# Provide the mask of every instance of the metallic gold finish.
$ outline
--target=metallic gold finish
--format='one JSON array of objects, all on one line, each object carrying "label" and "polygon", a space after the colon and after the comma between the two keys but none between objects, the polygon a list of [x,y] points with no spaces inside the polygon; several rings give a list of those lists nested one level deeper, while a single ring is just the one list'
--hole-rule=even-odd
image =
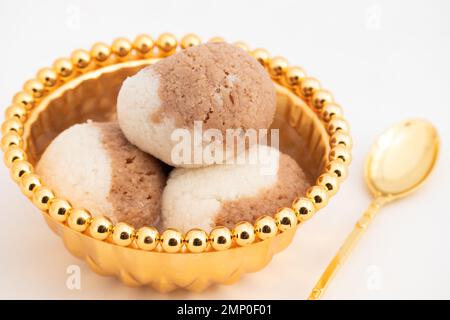
[{"label": "metallic gold finish", "polygon": [[71,76],[73,71],[73,66],[71,60],[66,58],[59,58],[53,63],[53,67],[55,71],[60,77],[65,78]]},{"label": "metallic gold finish", "polygon": [[353,230],[348,236],[314,287],[309,297],[312,300],[320,299],[331,281],[339,269],[369,226],[378,211],[384,204],[405,196],[418,189],[426,180],[434,168],[439,154],[440,140],[437,131],[429,121],[417,119],[403,121],[384,132],[373,146],[366,162],[365,171],[366,182],[373,195],[374,199],[367,210],[356,223]]},{"label": "metallic gold finish", "polygon": [[209,236],[209,240],[213,249],[220,251],[225,250],[230,248],[232,244],[232,234],[230,230],[228,228],[224,227],[217,227],[212,229]]},{"label": "metallic gold finish", "polygon": [[26,82],[25,83],[23,87],[24,91],[31,95],[36,99],[40,98],[43,96],[44,92],[44,86],[42,83],[35,79],[31,79]]},{"label": "metallic gold finish", "polygon": [[176,253],[180,251],[183,245],[183,239],[182,234],[178,230],[172,229],[167,229],[161,234],[160,239],[161,246],[164,251],[170,253]]},{"label": "metallic gold finish", "polygon": [[348,134],[350,130],[348,123],[342,118],[335,117],[328,122],[328,126],[327,128],[330,135],[332,135],[339,131]]},{"label": "metallic gold finish", "polygon": [[201,40],[197,35],[193,34],[187,34],[181,39],[180,44],[182,49],[184,49],[201,44]]},{"label": "metallic gold finish", "polygon": [[72,207],[69,202],[63,199],[55,198],[50,201],[49,206],[49,215],[54,219],[59,222],[65,222],[67,219],[72,208]]},{"label": "metallic gold finish", "polygon": [[312,97],[312,102],[313,106],[317,111],[321,111],[326,105],[333,102],[333,96],[330,92],[326,90],[321,89],[314,92],[314,93]]},{"label": "metallic gold finish", "polygon": [[135,236],[135,229],[131,226],[129,224],[122,222],[118,222],[114,227],[112,233],[112,239],[114,243],[120,246],[126,247],[130,245],[133,241]]},{"label": "metallic gold finish", "polygon": [[283,57],[275,57],[271,59],[270,60],[268,64],[268,69],[269,73],[272,77],[272,78],[277,80],[281,79],[284,75],[288,67],[288,61]]},{"label": "metallic gold finish", "polygon": [[38,175],[30,173],[25,173],[21,178],[19,183],[22,191],[27,197],[31,198],[33,194],[34,189],[41,186],[41,181]]},{"label": "metallic gold finish", "polygon": [[34,188],[32,198],[33,203],[40,209],[43,211],[47,211],[48,210],[50,201],[55,197],[53,192],[48,188],[41,186],[39,186]]},{"label": "metallic gold finish", "polygon": [[339,182],[342,182],[347,176],[347,169],[345,163],[340,160],[333,160],[328,163],[326,167],[326,171],[333,174],[334,175],[338,178]]},{"label": "metallic gold finish", "polygon": [[13,131],[12,131],[1,137],[3,138],[1,140],[1,145],[2,151],[6,152],[10,147],[15,146],[21,148],[22,148],[23,145],[23,141],[20,135]]},{"label": "metallic gold finish", "polygon": [[4,155],[4,161],[7,167],[10,168],[15,161],[25,160],[27,159],[27,155],[26,154],[22,148],[17,146],[10,146],[7,150]]},{"label": "metallic gold finish", "polygon": [[287,68],[285,76],[285,80],[288,86],[293,87],[299,86],[302,79],[306,77],[306,72],[301,68],[296,66],[292,66]]},{"label": "metallic gold finish", "polygon": [[317,90],[319,90],[321,86],[319,81],[315,78],[311,77],[306,77],[301,82],[299,91],[302,97],[306,99],[310,99],[314,94]]},{"label": "metallic gold finish", "polygon": [[249,51],[249,49],[248,45],[243,42],[239,41],[237,43],[236,41],[233,45],[247,52]]},{"label": "metallic gold finish", "polygon": [[67,223],[70,228],[71,229],[77,232],[84,232],[88,228],[90,223],[92,219],[91,214],[87,211],[83,209],[73,208],[70,212],[68,219],[67,218]]},{"label": "metallic gold finish", "polygon": [[29,173],[31,173],[33,169],[33,166],[28,162],[24,160],[17,160],[19,161],[14,161],[14,162],[11,167],[10,174],[13,180],[18,183],[23,175]]},{"label": "metallic gold finish", "polygon": [[38,70],[37,77],[38,81],[42,83],[45,87],[52,87],[56,85],[58,78],[58,77],[55,71],[50,68],[44,68],[39,71]]},{"label": "metallic gold finish", "polygon": [[[233,227],[233,236],[228,229],[223,230],[226,242],[220,241],[220,232],[216,230],[212,231],[213,237],[208,237],[208,242],[215,239],[210,247],[200,254],[189,253],[188,249],[182,247],[180,253],[172,254],[165,253],[159,245],[158,232],[152,228],[140,229],[136,234],[135,240],[127,247],[114,245],[112,237],[108,237],[108,241],[99,241],[86,231],[92,219],[87,210],[72,208],[65,223],[55,220],[45,213],[43,216],[50,228],[63,238],[68,250],[79,258],[86,260],[90,267],[99,273],[118,276],[123,282],[133,286],[150,284],[159,291],[168,291],[178,288],[200,291],[214,283],[232,283],[238,280],[243,273],[259,270],[267,264],[273,255],[286,247],[291,241],[296,228],[289,229],[263,241],[256,240],[256,236],[244,246],[238,244],[239,240]],[[31,164],[35,164],[52,139],[59,133],[74,124],[84,122],[89,119],[96,121],[109,121],[115,118],[115,103],[122,81],[142,68],[159,60],[159,58],[142,59],[137,49],[133,47],[132,52],[123,59],[111,54],[108,46],[97,45],[91,52],[93,62],[86,69],[74,71],[71,77],[60,81],[57,74],[51,69],[47,68],[40,72],[38,80],[42,87],[46,86],[24,123],[24,129],[21,146],[9,145],[6,150],[5,161],[9,167],[15,161],[27,158]],[[301,99],[298,95],[300,87],[289,88],[284,74],[275,85],[277,96],[277,114],[272,127],[280,129],[280,147],[283,152],[288,154],[298,161],[311,181],[316,180],[325,170],[330,152],[330,142],[324,122],[314,111],[311,99]],[[39,177],[31,173],[24,173],[19,181],[24,194],[32,194],[45,187],[40,185]],[[262,48],[251,53],[264,65],[270,55]],[[331,169],[339,172],[340,165],[346,171],[346,165],[337,159]],[[24,91],[35,97],[29,89]],[[159,49],[159,56],[165,56],[174,52],[162,55]],[[304,158],[306,150],[309,156]],[[187,244],[180,235],[183,244]],[[131,264],[128,261],[140,261]],[[144,241],[147,238],[155,241]],[[254,233],[256,225],[252,225]],[[150,237],[139,236],[146,234]],[[31,189],[25,190],[28,185]]]},{"label": "metallic gold finish", "polygon": [[89,228],[89,232],[92,237],[98,240],[105,240],[109,235],[112,231],[113,227],[113,225],[109,218],[108,218],[104,216],[95,216],[97,217],[93,217],[90,223]]},{"label": "metallic gold finish", "polygon": [[217,42],[225,42],[225,39],[221,37],[217,36],[212,38],[207,42],[214,42],[212,43]]},{"label": "metallic gold finish", "polygon": [[323,187],[326,188],[329,197],[330,197],[336,194],[339,188],[339,181],[337,177],[334,174],[330,173],[324,173],[318,178],[317,183],[318,185]]},{"label": "metallic gold finish", "polygon": [[81,49],[78,49],[73,52],[71,56],[71,61],[75,67],[79,70],[86,69],[89,65],[91,61],[91,56],[89,51]]},{"label": "metallic gold finish", "polygon": [[163,57],[174,53],[176,49],[178,43],[176,37],[172,34],[168,33],[164,33],[160,35],[156,41],[156,44],[159,50],[160,55],[163,56]]},{"label": "metallic gold finish", "polygon": [[136,236],[136,243],[138,247],[138,248],[149,251],[154,250],[157,246],[159,242],[159,234],[156,228],[150,227],[142,227],[137,231]]},{"label": "metallic gold finish", "polygon": [[328,201],[328,197],[327,190],[325,187],[316,185],[318,186],[313,186],[308,189],[306,193],[306,197],[310,199],[313,203],[316,210],[316,211],[322,208],[326,205]]},{"label": "metallic gold finish", "polygon": [[306,221],[312,217],[315,213],[316,211],[315,207],[313,203],[309,198],[301,197],[294,201],[292,206],[299,222],[301,223]]},{"label": "metallic gold finish", "polygon": [[276,213],[274,217],[278,228],[281,232],[284,232],[293,228],[297,225],[297,217],[295,211],[292,209],[286,207],[281,209]]},{"label": "metallic gold finish", "polygon": [[98,42],[100,43],[93,44],[95,45],[92,48],[90,53],[92,58],[98,63],[102,64],[103,63],[109,58],[111,54],[111,50],[109,46],[103,43]]},{"label": "metallic gold finish", "polygon": [[278,231],[275,219],[269,216],[263,216],[259,218],[258,218],[256,222],[255,223],[255,232],[258,238],[262,240],[266,240],[266,239],[274,237],[277,233]]},{"label": "metallic gold finish", "polygon": [[2,135],[5,135],[11,132],[14,132],[22,136],[24,127],[22,123],[19,119],[15,118],[10,118],[6,120],[5,120],[2,125]]},{"label": "metallic gold finish", "polygon": [[24,91],[17,93],[13,98],[13,102],[14,104],[23,105],[27,110],[31,110],[34,106],[35,101],[32,95]]},{"label": "metallic gold finish", "polygon": [[347,148],[345,146],[339,145],[334,147],[333,147],[330,152],[330,158],[329,156],[330,161],[336,160],[340,160],[344,162],[345,164],[349,165],[351,162],[351,155]]},{"label": "metallic gold finish", "polygon": [[256,50],[251,51],[251,55],[263,66],[266,66],[268,63],[270,59],[270,54],[267,50],[260,48],[254,49]]},{"label": "metallic gold finish", "polygon": [[249,222],[245,221],[239,223],[235,226],[233,230],[232,235],[235,240],[236,243],[240,246],[246,246],[252,244],[255,240],[255,233],[254,226]]},{"label": "metallic gold finish", "polygon": [[131,52],[132,48],[132,44],[128,39],[124,38],[119,38],[115,40],[114,41],[111,47],[111,51],[120,59],[123,59],[127,57]]},{"label": "metallic gold finish", "polygon": [[137,36],[134,41],[132,45],[133,47],[141,57],[151,56],[153,51],[154,45],[154,41],[152,37],[148,35],[144,34],[140,34],[142,35]]},{"label": "metallic gold finish", "polygon": [[24,105],[18,104],[13,104],[7,108],[5,112],[5,117],[6,119],[15,118],[19,120],[21,122],[25,122],[25,121],[27,117],[27,110]]},{"label": "metallic gold finish", "polygon": [[200,253],[206,250],[206,249],[208,245],[208,236],[205,231],[204,231],[200,229],[192,229],[186,233],[184,240],[186,247],[189,251],[189,252],[196,253]]},{"label": "metallic gold finish", "polygon": [[330,139],[330,144],[331,148],[338,146],[342,146],[348,149],[351,149],[353,145],[351,137],[347,134],[340,131],[339,131],[332,135],[332,136]]},{"label": "metallic gold finish", "polygon": [[333,102],[330,102],[325,105],[321,110],[321,119],[325,122],[329,122],[332,118],[337,117],[342,117],[343,115],[342,108],[337,104]]}]

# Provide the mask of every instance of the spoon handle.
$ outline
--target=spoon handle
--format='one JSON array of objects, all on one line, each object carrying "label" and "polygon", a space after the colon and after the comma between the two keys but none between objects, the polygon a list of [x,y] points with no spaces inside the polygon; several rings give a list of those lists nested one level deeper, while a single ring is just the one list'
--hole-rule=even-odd
[{"label": "spoon handle", "polygon": [[313,289],[307,300],[317,300],[321,298],[333,278],[358,241],[365,231],[382,205],[381,199],[375,199],[370,205],[363,215],[360,218],[355,225],[351,233],[347,237],[345,241],[327,267]]}]

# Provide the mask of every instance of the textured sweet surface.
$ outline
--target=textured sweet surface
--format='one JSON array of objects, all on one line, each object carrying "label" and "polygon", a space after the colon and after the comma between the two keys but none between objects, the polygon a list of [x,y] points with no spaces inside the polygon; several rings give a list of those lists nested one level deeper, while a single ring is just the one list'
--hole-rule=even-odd
[{"label": "textured sweet surface", "polygon": [[166,176],[160,162],[151,156],[141,151],[127,141],[121,132],[117,123],[89,123],[75,125],[63,132],[53,140],[42,156],[37,167],[37,171],[42,177],[46,185],[56,191],[56,195],[69,199],[73,206],[85,208],[95,215],[107,215],[115,222],[126,222],[137,227],[144,225],[152,225],[158,223],[160,215],[161,196],[166,180]]},{"label": "textured sweet surface", "polygon": [[193,129],[195,121],[199,121],[204,129],[217,129],[224,134],[226,129],[266,129],[272,123],[276,107],[276,99],[274,85],[262,66],[245,51],[226,43],[209,43],[184,50],[140,71],[136,75],[125,80],[118,96],[117,111],[120,126],[128,140],[143,150],[171,165],[189,167],[202,165],[191,165],[174,162],[171,153],[176,142],[171,140],[171,135],[175,128]]},{"label": "textured sweet surface", "polygon": [[[217,165],[195,169],[174,169],[171,173],[162,197],[162,227],[173,227],[185,231],[197,227],[209,230],[217,224],[232,227],[235,223],[247,219],[251,221],[264,214],[272,215],[278,207],[290,205],[296,195],[303,193],[308,185],[303,172],[291,158],[282,154],[276,149],[265,146],[252,146],[248,152],[249,158],[256,156],[257,162],[238,163],[230,165]],[[238,158],[242,159],[243,155]]]}]

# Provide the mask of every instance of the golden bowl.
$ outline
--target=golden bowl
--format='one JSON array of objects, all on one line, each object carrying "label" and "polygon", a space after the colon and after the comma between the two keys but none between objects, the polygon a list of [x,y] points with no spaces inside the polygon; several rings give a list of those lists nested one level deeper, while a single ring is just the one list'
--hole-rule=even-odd
[{"label": "golden bowl", "polygon": [[[175,230],[166,230],[160,234],[150,226],[136,231],[133,227],[123,223],[112,225],[106,217],[92,217],[87,208],[71,208],[70,199],[59,199],[34,172],[33,168],[48,145],[60,132],[74,124],[88,120],[107,121],[115,118],[115,103],[122,81],[142,68],[177,51],[178,40],[172,34],[163,34],[155,41],[147,35],[141,35],[133,42],[120,37],[110,46],[97,42],[90,51],[76,50],[69,59],[57,59],[52,68],[41,69],[35,78],[26,82],[23,91],[15,95],[2,126],[2,145],[6,165],[10,168],[11,176],[39,209],[50,228],[63,239],[65,245],[72,254],[86,261],[95,272],[104,275],[114,275],[130,286],[150,285],[157,290],[165,292],[180,288],[200,292],[214,283],[232,284],[245,273],[260,270],[272,259],[273,255],[289,245],[298,227],[328,203],[329,198],[337,192],[339,184],[344,180],[350,159],[351,141],[348,124],[342,117],[342,110],[328,91],[322,89],[317,79],[308,76],[298,67],[289,66],[284,58],[278,57],[271,58],[265,49],[250,50],[241,42],[235,44],[248,51],[265,67],[275,83],[277,94],[277,112],[273,127],[280,129],[280,149],[294,158],[306,172],[311,184],[307,192],[294,200],[291,208],[282,208],[271,216],[263,216],[253,224],[246,222],[239,223],[232,230],[222,227],[215,228],[208,234],[201,230],[193,230],[183,235]],[[181,49],[201,43],[196,35],[187,35],[179,41]],[[200,239],[201,245],[194,245],[192,239]]]}]

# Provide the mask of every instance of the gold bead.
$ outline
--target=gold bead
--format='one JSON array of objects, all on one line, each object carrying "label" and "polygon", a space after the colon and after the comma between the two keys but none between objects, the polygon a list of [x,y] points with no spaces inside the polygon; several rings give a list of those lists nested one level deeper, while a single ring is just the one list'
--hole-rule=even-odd
[{"label": "gold bead", "polygon": [[284,75],[286,71],[288,66],[288,62],[285,58],[281,57],[275,57],[269,60],[268,66],[269,74],[275,79],[279,79]]},{"label": "gold bead", "polygon": [[32,198],[34,204],[40,209],[44,211],[48,211],[50,201],[55,197],[52,191],[48,188],[41,186],[39,186],[34,188]]},{"label": "gold bead", "polygon": [[89,229],[89,234],[94,238],[98,240],[105,240],[109,235],[112,230],[113,226],[112,222],[107,217],[103,216],[97,216],[92,218],[90,222]]},{"label": "gold bead", "polygon": [[112,233],[112,239],[115,244],[125,247],[129,246],[133,241],[135,236],[135,229],[131,226],[126,223],[120,222],[114,226]]},{"label": "gold bead", "polygon": [[44,86],[42,83],[35,79],[31,79],[26,82],[23,87],[24,91],[31,95],[35,98],[37,99],[42,97],[44,93]]},{"label": "gold bead", "polygon": [[133,48],[142,56],[151,55],[152,52],[154,47],[154,40],[148,35],[143,34],[136,37],[133,43]]},{"label": "gold bead", "polygon": [[300,85],[302,79],[306,77],[306,73],[302,68],[295,66],[291,66],[293,67],[288,67],[286,71],[285,78],[286,83],[291,87],[295,87]]},{"label": "gold bead", "polygon": [[24,123],[27,118],[27,110],[24,105],[18,104],[13,104],[7,108],[5,112],[5,117],[6,119],[15,118]]},{"label": "gold bead", "polygon": [[327,172],[331,173],[337,177],[339,181],[340,182],[341,182],[346,178],[347,174],[347,169],[345,164],[340,160],[333,160],[328,163],[326,167]]},{"label": "gold bead", "polygon": [[79,49],[73,52],[71,56],[71,61],[74,66],[78,69],[80,70],[82,69],[86,69],[89,65],[91,61],[91,57],[90,53],[87,50]]},{"label": "gold bead", "polygon": [[111,51],[109,46],[103,43],[95,43],[91,50],[91,56],[96,62],[101,63],[105,62],[110,56],[111,55]]},{"label": "gold bead", "polygon": [[1,146],[3,151],[6,152],[10,147],[15,146],[21,148],[23,144],[23,141],[20,135],[13,131],[11,131],[2,137],[1,142]]},{"label": "gold bead", "polygon": [[323,173],[317,180],[317,184],[321,186],[326,188],[327,191],[329,196],[331,196],[335,195],[339,188],[339,183],[338,179],[334,174],[328,173]]},{"label": "gold bead", "polygon": [[228,228],[224,227],[216,227],[211,230],[211,231],[209,235],[209,240],[213,249],[220,251],[225,250],[231,247],[232,243],[232,234],[230,230]]},{"label": "gold bead", "polygon": [[166,252],[171,253],[175,253],[180,251],[182,247],[183,243],[182,233],[174,229],[168,229],[163,232],[163,233],[160,238],[160,241],[162,249]]},{"label": "gold bead", "polygon": [[275,220],[279,230],[282,232],[284,232],[293,228],[297,225],[297,218],[296,214],[294,210],[286,207],[279,210],[275,215]]},{"label": "gold bead", "polygon": [[12,165],[15,161],[26,160],[27,157],[23,149],[17,146],[10,146],[7,150],[4,155],[4,161],[6,165],[9,169]]},{"label": "gold bead", "polygon": [[335,117],[329,121],[327,128],[329,134],[332,135],[339,131],[343,133],[349,133],[349,126],[347,122],[342,118]]},{"label": "gold bead", "polygon": [[34,189],[41,186],[41,181],[38,175],[30,173],[26,173],[21,177],[20,182],[20,186],[23,193],[28,197],[32,197]]},{"label": "gold bead", "polygon": [[207,42],[217,43],[224,42],[225,42],[224,38],[217,36],[212,38]]},{"label": "gold bead", "polygon": [[312,186],[307,190],[306,195],[313,203],[316,210],[318,210],[326,206],[328,199],[327,193],[327,189],[324,188],[326,187],[318,186]]},{"label": "gold bead", "polygon": [[234,227],[233,232],[233,237],[238,245],[241,246],[246,246],[253,243],[255,240],[255,232],[254,227],[251,223],[247,222],[240,222]]},{"label": "gold bead", "polygon": [[28,162],[24,160],[17,160],[19,161],[14,161],[14,162],[11,167],[10,172],[11,177],[14,181],[18,183],[23,175],[27,173],[31,173],[33,169],[32,165]]},{"label": "gold bead", "polygon": [[111,51],[120,59],[124,59],[128,57],[130,55],[132,48],[132,44],[128,39],[124,38],[119,38],[115,40],[114,40],[111,47]]},{"label": "gold bead", "polygon": [[37,77],[38,81],[39,81],[46,87],[52,87],[56,85],[58,77],[56,72],[53,70],[49,68],[44,68],[39,71],[38,70]]},{"label": "gold bead", "polygon": [[249,48],[247,44],[243,42],[239,41],[237,42],[235,42],[234,45],[235,46],[247,52],[249,51]]},{"label": "gold bead", "polygon": [[302,197],[295,199],[292,205],[292,207],[296,215],[298,220],[300,223],[305,221],[309,219],[313,216],[316,211],[316,210],[313,203],[309,198]]},{"label": "gold bead", "polygon": [[339,145],[339,146],[334,147],[331,149],[329,157],[330,161],[337,160],[339,160],[348,165],[351,163],[351,155],[347,148],[343,146]]},{"label": "gold bead", "polygon": [[190,47],[199,45],[201,44],[201,40],[197,35],[193,34],[187,34],[182,38],[180,43],[182,49],[186,49]]},{"label": "gold bead", "polygon": [[326,90],[321,89],[316,91],[315,91],[312,97],[312,104],[314,108],[318,111],[322,111],[323,107],[332,102],[333,102],[333,96],[330,92]]},{"label": "gold bead", "polygon": [[321,111],[321,117],[323,121],[328,122],[333,118],[336,117],[342,117],[343,114],[342,109],[338,104],[331,102],[333,103],[329,103],[324,106]]},{"label": "gold bead", "polygon": [[31,110],[34,106],[35,101],[32,95],[24,91],[17,93],[13,98],[13,103],[16,104],[24,106],[27,110]]},{"label": "gold bead", "polygon": [[270,53],[266,50],[261,48],[257,48],[251,52],[251,54],[262,66],[266,66],[268,63],[270,59]]},{"label": "gold bead", "polygon": [[164,33],[160,35],[156,41],[156,44],[159,50],[160,55],[162,56],[166,56],[172,54],[176,49],[178,43],[176,37],[172,34],[168,33]]},{"label": "gold bead", "polygon": [[15,132],[20,135],[24,134],[23,133],[23,124],[19,119],[15,118],[10,118],[6,120],[5,120],[2,125],[2,135],[5,135],[9,133],[10,132]]},{"label": "gold bead", "polygon": [[197,229],[193,229],[189,231],[188,231],[184,239],[185,244],[188,250],[193,253],[200,253],[206,250],[206,249],[208,245],[208,238],[207,234],[203,230]]},{"label": "gold bead", "polygon": [[92,218],[91,214],[87,211],[83,209],[72,209],[67,220],[67,223],[70,228],[76,231],[80,232],[84,232],[88,227],[92,219]]},{"label": "gold bead", "polygon": [[330,145],[332,148],[336,146],[343,146],[347,148],[347,149],[351,149],[352,147],[352,141],[351,137],[347,134],[340,131],[335,132],[330,139]]},{"label": "gold bead", "polygon": [[255,231],[257,236],[262,240],[263,240],[274,237],[277,233],[278,229],[275,221],[272,217],[268,216],[261,216],[255,223]]},{"label": "gold bead", "polygon": [[311,98],[316,91],[320,89],[320,83],[316,78],[310,77],[305,77],[301,82],[299,91],[302,96],[307,99]]},{"label": "gold bead", "polygon": [[149,251],[155,249],[158,244],[159,240],[159,234],[156,228],[150,227],[141,227],[136,234],[136,243],[137,245],[140,249]]},{"label": "gold bead", "polygon": [[63,222],[66,221],[72,208],[72,207],[68,201],[62,199],[56,198],[55,198],[50,201],[49,208],[49,215],[54,219],[59,222]]},{"label": "gold bead", "polygon": [[62,58],[58,59],[53,63],[53,67],[55,71],[60,77],[65,78],[69,77],[71,75],[73,71],[73,67],[72,63],[69,59],[65,58]]}]

